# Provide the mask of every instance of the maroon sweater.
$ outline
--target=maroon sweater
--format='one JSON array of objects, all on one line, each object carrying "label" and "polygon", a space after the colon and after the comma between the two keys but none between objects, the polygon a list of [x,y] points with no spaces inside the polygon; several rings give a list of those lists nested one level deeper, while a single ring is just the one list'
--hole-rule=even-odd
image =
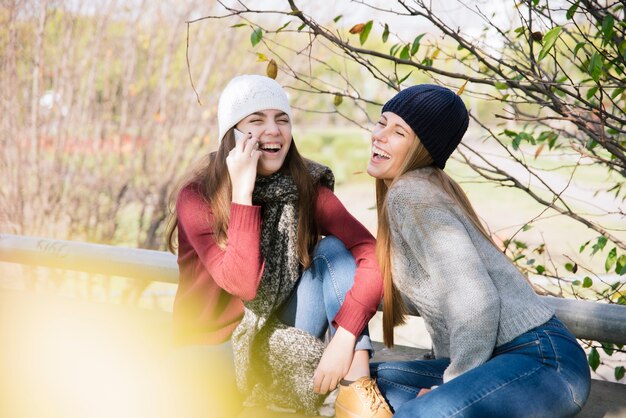
[{"label": "maroon sweater", "polygon": [[[219,344],[228,340],[243,315],[243,300],[254,300],[263,271],[264,263],[260,249],[261,221],[261,207],[231,203],[228,231],[228,244],[224,250],[219,247],[213,238],[211,207],[203,199],[195,186],[191,185],[182,190],[177,201],[179,251],[178,256],[180,279],[174,305],[175,341],[179,344]],[[322,235],[332,235],[340,239],[355,258],[357,267],[353,285],[333,322],[335,326],[340,326],[358,336],[376,311],[381,299],[383,290],[382,279],[375,257],[375,239],[345,208],[332,191],[320,186],[315,207],[315,216]]]}]

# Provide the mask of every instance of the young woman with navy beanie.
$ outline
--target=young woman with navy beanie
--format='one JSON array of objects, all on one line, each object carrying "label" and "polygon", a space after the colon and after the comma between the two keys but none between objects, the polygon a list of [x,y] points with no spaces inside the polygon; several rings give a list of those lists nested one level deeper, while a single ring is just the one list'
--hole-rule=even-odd
[{"label": "young woman with navy beanie", "polygon": [[394,417],[565,417],[577,414],[586,402],[590,385],[590,375],[584,352],[568,329],[554,315],[554,311],[540,300],[524,277],[492,241],[462,190],[443,170],[450,155],[459,144],[468,127],[468,113],[460,97],[442,86],[423,84],[404,89],[386,103],[372,134],[372,152],[367,171],[376,179],[378,219],[377,254],[384,281],[384,338],[387,345],[393,345],[393,326],[403,323],[405,312],[403,297],[418,309],[432,338],[435,359],[382,363],[371,366],[379,387],[395,412]]},{"label": "young woman with navy beanie", "polygon": [[[328,168],[301,157],[292,136],[293,117],[286,93],[275,80],[259,75],[242,75],[231,80],[221,94],[218,106],[219,147],[182,183],[169,231],[170,249],[174,250],[174,234],[177,229],[180,280],[174,306],[175,338],[180,345],[203,347],[208,357],[217,358],[222,363],[234,362],[235,381],[247,405],[263,405],[296,410],[315,415],[327,392],[336,388],[342,379],[345,390],[337,398],[337,417],[391,417],[391,412],[369,375],[369,355],[373,348],[365,326],[376,311],[382,297],[382,277],[376,261],[374,238],[344,207],[333,192],[334,177]],[[322,340],[330,323],[333,336],[327,347]],[[222,385],[228,385],[227,373],[218,376]],[[207,401],[207,416],[217,416]]]}]

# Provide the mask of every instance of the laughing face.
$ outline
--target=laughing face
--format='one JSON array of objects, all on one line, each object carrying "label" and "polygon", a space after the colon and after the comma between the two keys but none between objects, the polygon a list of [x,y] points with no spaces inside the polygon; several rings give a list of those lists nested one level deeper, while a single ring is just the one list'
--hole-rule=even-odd
[{"label": "laughing face", "polygon": [[417,139],[416,135],[410,127],[402,118],[391,112],[384,112],[380,117],[372,132],[372,151],[367,171],[371,176],[389,183],[398,176],[412,144]]},{"label": "laughing face", "polygon": [[251,133],[252,137],[258,138],[258,150],[262,153],[259,159],[257,169],[257,173],[262,176],[268,176],[278,171],[282,166],[292,141],[291,122],[287,114],[279,110],[263,110],[251,114],[240,121],[235,127],[244,133]]}]

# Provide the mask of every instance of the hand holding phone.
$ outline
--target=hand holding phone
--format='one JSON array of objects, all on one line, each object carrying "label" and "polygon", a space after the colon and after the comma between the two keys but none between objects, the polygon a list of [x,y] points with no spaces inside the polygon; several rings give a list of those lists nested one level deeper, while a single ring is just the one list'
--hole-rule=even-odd
[{"label": "hand holding phone", "polygon": [[256,179],[258,162],[261,153],[256,151],[258,147],[257,139],[251,139],[250,134],[245,134],[234,127],[235,144],[234,148],[230,151],[226,161],[231,181],[232,193],[232,201],[236,203],[247,205],[251,205],[252,193]]},{"label": "hand holding phone", "polygon": [[[251,138],[251,133],[246,134],[236,128],[234,128],[234,134],[236,143],[238,143],[245,140],[249,138]],[[255,152],[258,148],[258,143],[256,143],[254,147]]]}]

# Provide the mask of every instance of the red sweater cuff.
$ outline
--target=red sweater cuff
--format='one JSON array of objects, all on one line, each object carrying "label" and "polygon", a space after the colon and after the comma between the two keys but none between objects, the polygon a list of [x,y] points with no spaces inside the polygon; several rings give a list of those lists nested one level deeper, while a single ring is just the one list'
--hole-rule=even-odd
[{"label": "red sweater cuff", "polygon": [[229,230],[260,230],[261,226],[261,207],[257,206],[243,205],[235,203],[231,203],[230,212]]},{"label": "red sweater cuff", "polygon": [[333,321],[333,326],[336,328],[340,326],[358,337],[367,325],[370,319],[375,313],[371,311],[352,299],[347,295],[346,299],[335,317]]}]

